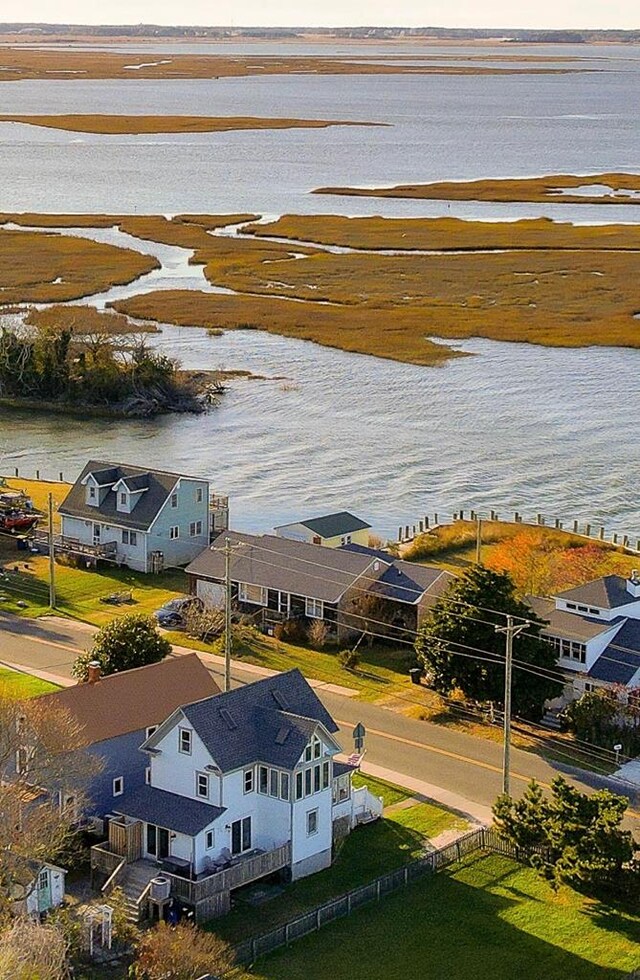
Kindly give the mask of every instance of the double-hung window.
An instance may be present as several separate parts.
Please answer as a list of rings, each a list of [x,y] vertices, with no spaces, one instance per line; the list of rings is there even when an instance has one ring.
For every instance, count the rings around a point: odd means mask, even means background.
[[[330,764],[328,761],[323,763],[322,768],[322,789],[326,789],[329,787],[330,779]]]
[[[203,501],[203,487],[202,489],[201,487],[196,489],[196,502],[198,503],[202,503]]]
[[[179,526],[171,526],[169,535],[171,540],[174,540],[179,538]]]
[[[245,583],[239,583],[239,600],[250,604],[266,606],[268,600],[267,589],[261,586]]]
[[[269,769],[265,766],[259,766],[259,772],[258,791],[260,794],[267,795],[269,786]]]
[[[189,729],[179,728],[179,752],[185,754],[191,754],[191,732]]]
[[[275,769],[271,769],[270,772],[269,795],[273,797],[278,797],[279,793],[279,772]]]
[[[318,809],[314,809],[307,812],[307,836],[312,836],[318,833]]]
[[[178,497],[177,493],[173,493],[171,496],[171,508],[177,508],[178,506]]]
[[[324,606],[323,601],[311,598],[307,598],[305,601],[305,615],[309,618],[323,619],[324,611]]]
[[[253,769],[249,769],[244,771],[244,792],[245,794],[253,792],[254,786],[254,773]]]
[[[198,536],[202,535],[202,521],[196,521],[190,523],[190,536],[195,537],[193,536]]]
[[[284,772],[280,774],[280,798],[283,800],[289,800],[289,774]]]
[[[206,832],[205,839],[205,846],[207,850],[211,850],[214,845],[214,832],[215,831],[211,830]]]
[[[199,798],[208,799],[209,797],[209,777],[206,773],[196,772],[196,794]]]

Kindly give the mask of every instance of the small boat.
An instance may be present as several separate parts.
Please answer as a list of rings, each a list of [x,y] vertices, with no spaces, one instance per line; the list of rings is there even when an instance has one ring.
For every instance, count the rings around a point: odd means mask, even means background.
[[[40,515],[34,509],[32,500],[22,491],[5,491],[0,494],[0,533],[8,533],[12,534],[29,532],[37,523]]]

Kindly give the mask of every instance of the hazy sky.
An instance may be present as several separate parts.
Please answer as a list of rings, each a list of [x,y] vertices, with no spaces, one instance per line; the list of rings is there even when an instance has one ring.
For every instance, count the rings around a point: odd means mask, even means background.
[[[431,25],[488,27],[587,28],[640,28],[640,7],[637,0],[523,0],[515,4],[510,0],[493,0],[483,3],[476,0],[329,0],[311,3],[300,0],[195,0],[108,0],[90,4],[83,0],[19,0],[0,0],[0,17],[1,21],[116,24],[135,23],[229,25],[397,25],[420,26]]]

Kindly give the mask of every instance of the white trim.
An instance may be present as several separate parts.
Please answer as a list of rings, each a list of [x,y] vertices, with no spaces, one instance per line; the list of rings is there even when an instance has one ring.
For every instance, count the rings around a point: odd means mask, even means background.
[[[112,792],[114,797],[123,795],[124,791],[124,776],[113,777],[112,784]],[[118,783],[120,786],[119,790],[116,788]]]

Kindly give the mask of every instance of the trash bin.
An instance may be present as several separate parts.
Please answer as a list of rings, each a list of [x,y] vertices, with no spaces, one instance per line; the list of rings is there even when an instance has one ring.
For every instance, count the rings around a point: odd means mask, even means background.
[[[17,550],[24,551],[28,550],[29,545],[27,538],[17,538],[16,540]]]
[[[414,667],[409,670],[410,677],[413,684],[420,685],[423,673],[423,669],[419,667]]]

